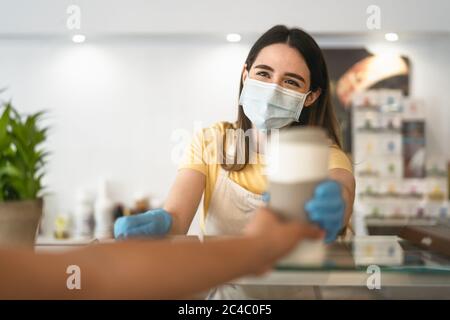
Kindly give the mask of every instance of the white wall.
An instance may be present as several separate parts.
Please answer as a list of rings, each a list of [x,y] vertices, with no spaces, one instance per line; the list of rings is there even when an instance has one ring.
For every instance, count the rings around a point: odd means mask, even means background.
[[[50,160],[46,182],[52,195],[47,198],[47,215],[72,212],[76,190],[80,187],[87,187],[95,191],[99,177],[106,177],[111,183],[113,198],[131,204],[134,194],[144,192],[158,198],[164,198],[176,171],[176,165],[172,160],[172,150],[179,142],[172,140],[172,133],[178,129],[185,129],[190,135],[196,126],[207,126],[216,121],[234,119],[239,77],[246,50],[244,45],[226,43],[218,44],[149,41],[76,46],[57,43],[2,41],[0,45],[0,87],[8,86],[8,90],[1,98],[12,97],[15,105],[24,113],[44,108],[50,110],[49,122],[52,127],[48,147],[52,153]]]

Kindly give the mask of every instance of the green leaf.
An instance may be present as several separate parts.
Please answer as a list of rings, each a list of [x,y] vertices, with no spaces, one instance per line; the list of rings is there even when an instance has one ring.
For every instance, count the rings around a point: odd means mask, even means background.
[[[45,113],[43,110],[27,116],[21,116],[17,110],[12,106],[11,102],[7,102],[0,106],[0,202],[4,201],[28,199],[33,199],[39,196],[43,192],[42,179],[45,173],[44,166],[49,153],[38,146],[46,140],[48,128],[41,127],[39,123]]]
[[[7,176],[16,177],[22,177],[22,172],[16,167],[9,163],[8,163],[1,167],[0,168],[0,176],[7,175]]]
[[[10,144],[10,138],[9,138],[7,130],[10,119],[9,114],[11,109],[6,107],[2,114],[0,118],[0,152]]]

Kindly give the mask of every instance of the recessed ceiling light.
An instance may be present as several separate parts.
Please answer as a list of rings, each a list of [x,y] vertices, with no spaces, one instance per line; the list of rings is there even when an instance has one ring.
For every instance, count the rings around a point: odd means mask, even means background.
[[[231,33],[226,36],[227,41],[232,42],[239,42],[241,39],[241,35],[236,33]]]
[[[79,34],[75,34],[77,35],[73,35],[72,40],[75,43],[81,43],[85,42],[86,38],[85,35]]]
[[[385,34],[385,38],[388,42],[389,41],[393,42],[398,41],[399,37],[397,33],[387,33]]]

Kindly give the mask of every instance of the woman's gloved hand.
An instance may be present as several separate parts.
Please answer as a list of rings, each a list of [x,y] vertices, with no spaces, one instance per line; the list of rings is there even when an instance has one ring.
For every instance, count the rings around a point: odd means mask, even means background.
[[[345,203],[341,191],[341,185],[337,182],[332,180],[328,180],[321,183],[316,187],[313,198],[305,204],[305,209],[308,213],[311,221],[318,224],[323,229],[326,231],[325,243],[333,242],[337,237],[343,226],[345,211]]]
[[[262,200],[265,204],[269,204],[270,202],[270,194],[267,192],[263,192],[262,195]]]
[[[114,227],[114,234],[115,238],[145,237],[146,236],[161,236],[166,234],[170,230],[172,222],[172,218],[170,214],[163,209],[154,209],[141,214],[121,217],[116,220]]]

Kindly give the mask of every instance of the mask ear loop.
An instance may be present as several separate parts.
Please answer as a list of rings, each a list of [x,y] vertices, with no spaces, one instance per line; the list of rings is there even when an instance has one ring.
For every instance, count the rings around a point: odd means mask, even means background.
[[[244,84],[248,79],[252,79],[250,77],[250,70],[247,70],[247,76],[245,80],[244,79]]]
[[[296,116],[296,120],[297,118],[296,122],[299,122],[299,118],[302,111],[304,107],[304,103],[305,103],[308,96],[311,92],[311,90],[306,93],[305,93],[304,97],[301,102],[298,102],[302,104],[301,109],[299,106],[298,108],[297,114]]]

